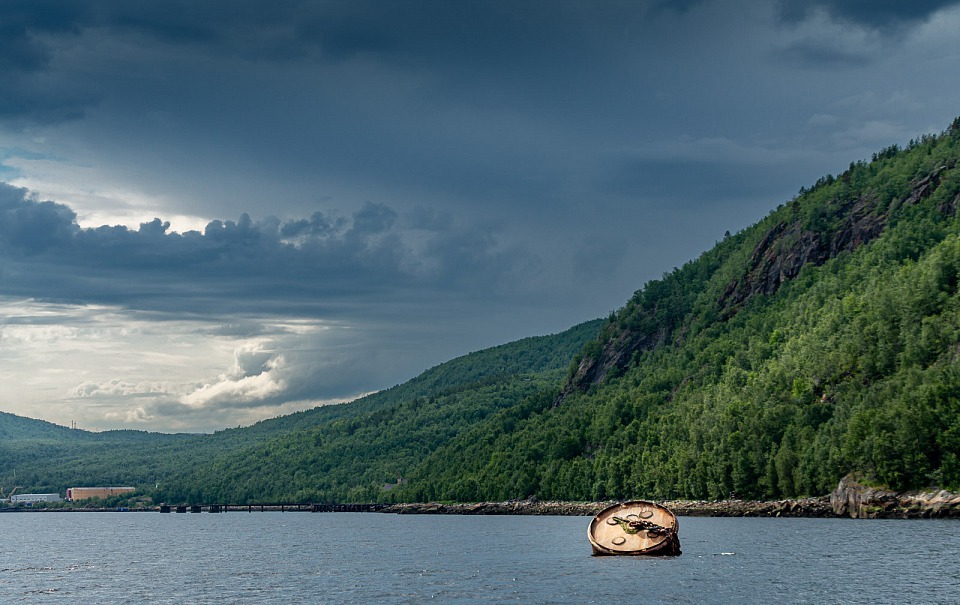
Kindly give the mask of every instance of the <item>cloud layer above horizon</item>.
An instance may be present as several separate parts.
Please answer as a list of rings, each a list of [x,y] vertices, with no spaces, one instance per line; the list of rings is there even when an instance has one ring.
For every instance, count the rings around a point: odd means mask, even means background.
[[[889,145],[945,128],[960,112],[960,2],[653,0],[633,2],[498,2],[238,0],[229,4],[134,0],[9,0],[0,11],[0,410],[93,428],[214,430],[386,388],[452,356],[530,335],[555,332],[618,308],[634,290],[753,222],[819,178]]]
[[[132,423],[184,430],[222,428],[224,414],[243,423],[313,405],[342,401],[397,383],[420,369],[423,341],[434,339],[478,305],[492,308],[521,305],[529,284],[515,283],[531,260],[523,250],[499,247],[495,231],[465,229],[449,217],[421,210],[402,216],[382,204],[368,203],[348,218],[313,213],[309,218],[281,221],[273,216],[254,221],[245,213],[236,221],[212,220],[203,231],[169,232],[169,224],[156,219],[133,229],[123,226],[80,227],[68,205],[38,199],[27,190],[0,183],[0,277],[5,305],[0,330],[1,384],[33,383],[58,384],[63,392],[46,394],[63,405],[61,412],[94,421],[85,411],[95,404],[107,406],[100,426],[114,427]],[[458,331],[475,336],[486,326]],[[440,355],[455,354],[448,344]],[[10,404],[16,390],[7,386]]]

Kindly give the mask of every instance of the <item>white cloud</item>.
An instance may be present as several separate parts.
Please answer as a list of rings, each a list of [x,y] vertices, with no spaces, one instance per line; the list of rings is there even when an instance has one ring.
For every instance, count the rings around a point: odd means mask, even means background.
[[[205,321],[180,319],[104,306],[67,305],[0,297],[0,403],[5,411],[65,424],[76,420],[81,427],[122,428],[133,417],[138,424],[150,423],[152,414],[129,416],[126,412],[139,406],[145,409],[188,392],[188,386],[216,373],[231,360],[235,342],[202,334]],[[162,422],[156,422],[151,428],[165,428]]]
[[[170,394],[182,389],[177,389],[169,382],[145,382],[133,383],[114,378],[105,382],[86,381],[69,390],[68,396],[81,398],[104,397],[127,397],[137,395],[147,395]]]
[[[156,420],[156,416],[150,413],[142,406],[138,406],[125,411],[113,412],[108,412],[104,414],[104,418],[111,421],[119,421],[126,424],[135,425],[149,423]]]
[[[396,338],[396,330],[378,330],[297,317],[260,319],[248,316],[193,317],[188,319],[111,307],[58,304],[0,297],[0,410],[68,425],[75,420],[79,427],[98,430],[122,428],[198,432],[245,424],[318,406],[344,402],[368,393],[367,383],[389,386],[425,368],[409,356],[405,357],[387,345],[375,346],[374,337]]]
[[[261,405],[271,400],[280,398],[289,385],[283,375],[288,371],[284,355],[264,350],[260,344],[246,344],[235,351],[235,363],[228,373],[220,375],[216,382],[206,384],[181,397],[180,401],[186,405],[194,407],[247,407]]]

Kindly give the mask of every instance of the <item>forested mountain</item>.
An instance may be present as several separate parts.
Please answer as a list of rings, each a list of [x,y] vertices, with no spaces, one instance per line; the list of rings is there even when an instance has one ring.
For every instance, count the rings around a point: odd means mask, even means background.
[[[16,463],[19,477],[33,477],[35,488],[64,488],[68,482],[138,482],[155,498],[173,502],[501,500],[534,496],[545,499],[780,497],[825,494],[846,474],[897,489],[960,486],[960,130],[960,118],[945,132],[881,150],[869,161],[852,162],[840,175],[827,175],[751,227],[728,237],[698,258],[648,283],[605,321],[585,324],[561,335],[512,343],[449,362],[407,383],[350,404],[319,409],[209,436],[145,436],[139,449],[119,442],[138,439],[135,434],[69,439],[49,428],[0,443],[0,470]],[[27,451],[41,447],[62,448],[46,462],[33,462]]]

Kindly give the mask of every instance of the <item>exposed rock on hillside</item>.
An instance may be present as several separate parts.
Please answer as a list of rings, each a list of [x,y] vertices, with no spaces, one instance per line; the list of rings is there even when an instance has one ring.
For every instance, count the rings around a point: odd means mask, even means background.
[[[590,385],[599,383],[613,371],[618,374],[628,367],[635,353],[653,349],[664,344],[667,336],[667,330],[662,327],[651,333],[631,331],[615,325],[615,334],[605,341],[599,357],[583,356],[574,375],[553,405],[559,405],[565,397],[569,395],[571,391],[577,388],[584,390]]]
[[[797,276],[806,264],[818,266],[845,251],[852,251],[880,236],[886,227],[890,213],[877,211],[878,201],[873,193],[867,193],[856,199],[847,201],[833,200],[830,204],[843,219],[840,227],[831,233],[824,234],[805,229],[798,218],[791,223],[781,222],[770,229],[751,254],[745,274],[728,285],[717,302],[727,317],[731,316],[748,300],[757,294],[772,295],[786,282]],[[929,174],[913,180],[909,194],[891,207],[915,205],[928,197],[939,187],[942,173],[947,167],[941,166]],[[953,204],[945,205],[939,211],[950,216],[956,213],[956,199]]]
[[[791,224],[780,222],[771,229],[754,249],[749,260],[746,273],[740,278],[733,281],[725,288],[718,301],[726,316],[731,316],[749,299],[757,295],[772,295],[786,282],[796,277],[806,264],[820,266],[843,251],[851,251],[879,236],[886,225],[888,216],[884,213],[875,215],[872,211],[877,201],[868,195],[847,204],[842,211],[845,216],[842,226],[827,239],[817,233],[803,228],[798,219]]]
[[[853,477],[848,476],[843,478],[830,497],[830,503],[834,513],[839,516],[848,516],[852,518],[960,518],[960,495],[946,491],[926,492],[906,492],[902,493],[883,488],[871,487],[863,485]]]

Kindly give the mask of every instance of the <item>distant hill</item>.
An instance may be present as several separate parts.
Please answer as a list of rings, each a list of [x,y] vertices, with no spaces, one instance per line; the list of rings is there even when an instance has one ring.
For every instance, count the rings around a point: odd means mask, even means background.
[[[362,424],[376,412],[400,407],[410,402],[466,397],[475,392],[512,381],[519,391],[531,392],[535,385],[558,385],[570,358],[597,334],[601,321],[594,319],[552,336],[533,337],[471,353],[431,368],[410,381],[346,404],[325,406],[260,422],[252,426],[220,431],[211,435],[164,434],[133,431],[88,432],[0,412],[0,486],[12,485],[12,476],[15,469],[18,483],[34,491],[61,491],[72,485],[138,485],[155,493],[157,484],[162,486],[158,497],[171,501],[187,497],[179,486],[195,481],[195,476],[227,463],[222,460],[246,460],[257,448],[270,452],[285,440],[296,439],[304,433],[336,429],[346,422]],[[243,501],[263,501],[267,492],[250,491]],[[390,459],[395,456],[388,451],[380,454]]]
[[[0,442],[8,442],[12,440],[45,439],[65,439],[71,436],[72,429],[44,421],[29,419],[4,412],[0,412]]]

